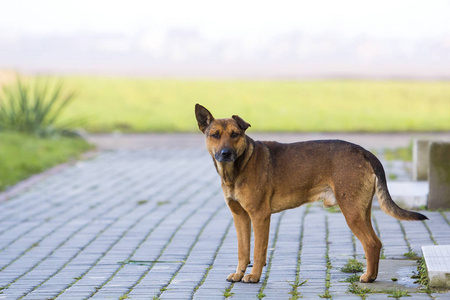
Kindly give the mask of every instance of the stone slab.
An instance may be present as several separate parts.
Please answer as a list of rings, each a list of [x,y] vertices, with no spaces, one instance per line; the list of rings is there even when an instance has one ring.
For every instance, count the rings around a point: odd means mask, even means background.
[[[425,181],[428,179],[429,157],[429,146],[430,140],[414,139],[413,144],[413,180],[417,181],[420,180]]]
[[[429,281],[429,285],[432,287],[441,287],[450,288],[450,245],[435,245],[431,246],[423,246],[422,248],[423,256],[425,260],[428,273]]]
[[[378,276],[375,282],[371,283],[356,283],[360,286],[365,287],[371,289],[375,292],[380,292],[394,289],[407,291],[411,293],[418,293],[422,292],[419,284],[413,283],[417,280],[410,277],[417,271],[417,263],[415,260],[381,259],[379,265],[379,271]],[[397,281],[392,280],[394,277]]]
[[[428,208],[431,209],[450,209],[450,142],[430,142],[429,169],[429,185]]]

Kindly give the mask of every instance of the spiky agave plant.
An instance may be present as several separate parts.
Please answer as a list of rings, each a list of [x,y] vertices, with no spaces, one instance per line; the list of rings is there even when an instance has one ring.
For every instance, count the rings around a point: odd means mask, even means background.
[[[28,133],[43,137],[57,134],[74,135],[74,131],[70,130],[70,126],[74,122],[68,122],[64,123],[59,120],[62,112],[74,98],[75,93],[64,89],[62,81],[53,81],[41,79],[37,79],[24,81],[18,78],[15,83],[1,87],[0,94],[0,130],[8,130]]]

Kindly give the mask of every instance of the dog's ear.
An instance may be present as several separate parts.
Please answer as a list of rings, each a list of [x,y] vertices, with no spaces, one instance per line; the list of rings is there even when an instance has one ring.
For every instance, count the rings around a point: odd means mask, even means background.
[[[198,104],[196,104],[195,109],[195,113],[198,124],[200,131],[202,131],[204,133],[206,129],[214,119],[214,118],[210,112],[204,107]]]
[[[248,127],[251,127],[251,125],[243,120],[243,119],[236,115],[233,115],[232,117],[237,123],[241,129],[245,131]]]

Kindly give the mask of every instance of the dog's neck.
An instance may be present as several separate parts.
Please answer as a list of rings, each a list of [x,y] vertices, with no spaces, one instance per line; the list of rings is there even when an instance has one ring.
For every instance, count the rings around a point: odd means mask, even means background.
[[[252,155],[254,150],[254,141],[250,137],[246,136],[246,141],[247,145],[243,153],[233,162],[218,162],[214,157],[213,160],[214,164],[218,173],[221,177],[222,183],[228,186],[234,185],[238,175],[246,166]]]

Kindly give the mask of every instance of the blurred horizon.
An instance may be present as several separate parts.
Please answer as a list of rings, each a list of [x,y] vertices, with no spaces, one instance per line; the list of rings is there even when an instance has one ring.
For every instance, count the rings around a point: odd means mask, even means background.
[[[331,78],[406,79],[450,79],[450,0],[423,1],[362,1],[350,0],[342,1],[320,0],[309,3],[286,0],[274,2],[247,1],[242,3],[234,0],[225,4],[213,1],[193,0],[188,2],[172,0],[159,3],[137,0],[128,1],[124,4],[104,0],[90,1],[24,0],[4,3],[0,12],[0,69],[29,73],[72,74],[197,78],[256,78],[279,79]]]

